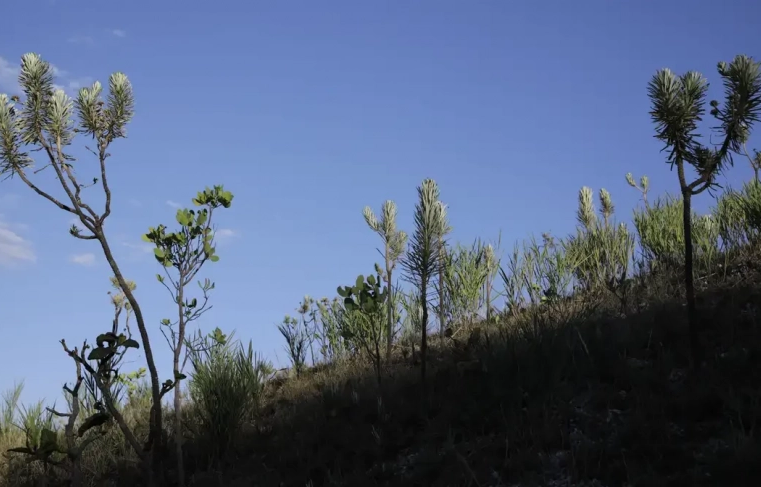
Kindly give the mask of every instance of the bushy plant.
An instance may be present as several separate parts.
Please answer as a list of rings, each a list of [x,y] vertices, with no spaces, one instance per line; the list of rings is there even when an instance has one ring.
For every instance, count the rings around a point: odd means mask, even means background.
[[[479,241],[477,241],[469,247],[458,244],[446,253],[442,270],[444,286],[447,305],[444,310],[448,316],[452,335],[456,334],[462,326],[474,321],[486,298],[483,292],[490,274],[493,258],[493,249],[489,255],[486,246]]]
[[[575,263],[574,273],[577,281],[585,291],[604,289],[611,291],[624,301],[622,289],[628,276],[635,245],[635,240],[624,223],[616,224],[612,221],[614,213],[614,207],[610,194],[602,188],[599,194],[601,206],[600,211],[602,222],[597,218],[591,188],[584,187],[580,190],[577,217],[578,222],[577,233],[564,241],[565,249],[568,255]]]
[[[246,347],[237,340],[232,340],[233,334],[225,336],[218,327],[214,332],[204,337],[198,337],[201,346],[190,351],[191,370],[189,385],[189,394],[193,405],[192,420],[188,426],[193,432],[198,440],[208,447],[212,461],[216,462],[223,458],[234,444],[240,433],[243,426],[251,420],[258,405],[265,384],[265,380],[272,371],[271,365],[254,352],[251,340]]]
[[[650,206],[634,210],[634,223],[638,234],[642,256],[649,265],[649,270],[657,272],[661,269],[676,269],[685,266],[684,250],[683,199],[668,195],[658,198]],[[709,215],[700,216],[692,211],[692,230],[694,267],[698,273],[703,274],[710,271],[718,250],[718,240],[720,229]]]

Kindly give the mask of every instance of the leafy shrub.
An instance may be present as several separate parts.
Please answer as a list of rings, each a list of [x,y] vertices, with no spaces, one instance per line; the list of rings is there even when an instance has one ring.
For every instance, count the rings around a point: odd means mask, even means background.
[[[254,352],[251,341],[246,348],[240,342],[232,341],[217,328],[214,333],[204,338],[202,349],[194,349],[191,353],[192,370],[189,385],[189,393],[193,404],[192,429],[198,439],[210,448],[210,455],[213,462],[223,458],[237,438],[243,426],[252,419],[265,384],[265,379],[272,371],[271,366]]]
[[[682,199],[669,195],[657,198],[652,205],[634,211],[634,223],[637,230],[643,259],[649,263],[649,270],[654,271],[665,267],[671,269],[684,266],[684,248],[683,203]],[[694,211],[692,216],[695,270],[700,274],[707,272],[710,268],[718,253],[719,226],[710,215],[698,216]]]

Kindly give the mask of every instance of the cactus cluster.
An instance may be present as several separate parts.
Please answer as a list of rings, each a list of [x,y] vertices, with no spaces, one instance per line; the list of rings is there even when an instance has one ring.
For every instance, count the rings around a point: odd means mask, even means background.
[[[354,286],[339,286],[337,290],[338,294],[344,299],[344,304],[347,310],[352,311],[358,310],[367,314],[373,314],[378,312],[382,309],[381,307],[388,297],[388,289],[381,286],[381,280],[380,276],[369,275],[365,281],[364,275],[358,275]]]

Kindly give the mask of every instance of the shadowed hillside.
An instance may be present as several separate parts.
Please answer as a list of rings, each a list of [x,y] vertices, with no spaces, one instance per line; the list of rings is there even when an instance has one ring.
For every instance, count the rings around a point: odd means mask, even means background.
[[[670,151],[666,161],[677,166],[682,197],[648,198],[649,179],[625,175],[629,185],[644,195],[630,226],[617,220],[612,194],[601,188],[598,209],[592,188],[580,189],[574,235],[532,238],[503,253],[501,242],[461,244],[448,240],[452,229],[435,180],[427,179],[419,186],[414,229],[408,234],[396,227],[396,204],[387,200],[378,216],[368,207],[362,212],[368,228],[380,236],[382,261],[347,285],[338,286],[336,299],[304,297],[295,317],[287,316],[279,326],[292,367],[277,371],[229,330],[191,334],[186,328],[205,311],[214,283],[203,279],[199,298],[184,293],[205,263],[218,261],[211,222],[216,212],[231,206],[234,195],[217,185],[196,194],[195,209],[178,209],[176,232],[160,224],[145,235],[166,275],[157,275],[179,309],[175,320],[162,321],[174,359],[173,380],[159,379],[133,283],[125,278],[110,252],[102,223],[110,213],[110,195],[105,176],[100,183],[108,199],[101,215],[82,204],[78,190],[68,190],[72,206],[59,202],[59,208],[77,214],[84,228],[72,227],[73,237],[100,242],[112,270],[113,325],[90,344],[60,344],[70,362],[73,380],[63,388],[68,404],[20,406],[20,386],[8,393],[0,411],[0,486],[62,485],[331,486],[738,486],[759,484],[761,450],[761,367],[761,184],[757,179],[717,194],[710,215],[695,215],[690,206],[743,149],[754,169],[759,163],[745,151],[751,125],[761,113],[761,72],[753,60],[740,55],[717,70],[727,89],[727,100],[710,104],[723,142],[715,148],[699,145],[695,131],[704,113],[705,79],[695,72],[681,76],[659,70],[648,87],[657,136]],[[0,95],[1,172],[28,178],[29,158],[19,148],[39,144],[64,185],[80,188],[63,155],[75,108],[83,131],[95,137],[104,174],[108,143],[122,134],[134,108],[130,82],[119,72],[110,78],[111,97],[101,103],[99,85],[81,90],[75,102],[52,86],[52,68],[35,55],[26,55],[21,70],[27,101]],[[145,351],[147,367],[128,373],[120,369],[125,355],[137,347]]]

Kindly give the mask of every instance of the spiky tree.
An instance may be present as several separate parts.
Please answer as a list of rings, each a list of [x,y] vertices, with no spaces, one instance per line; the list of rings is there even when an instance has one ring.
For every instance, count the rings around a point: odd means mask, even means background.
[[[408,238],[405,232],[397,229],[396,225],[397,207],[393,201],[388,200],[383,203],[380,220],[376,216],[368,205],[363,210],[363,216],[368,226],[382,237],[384,245],[383,255],[385,263],[385,272],[383,276],[389,295],[387,302],[386,361],[390,360],[393,342],[394,312],[394,307],[392,279],[392,274],[404,250]]]
[[[683,217],[685,249],[685,280],[692,365],[698,367],[701,359],[695,301],[691,218],[692,212],[692,197],[716,185],[715,178],[728,165],[732,164],[732,154],[740,151],[748,137],[752,124],[758,120],[761,109],[761,76],[758,63],[748,56],[738,55],[729,63],[719,62],[717,68],[724,86],[725,96],[723,106],[717,101],[711,101],[711,113],[720,123],[714,130],[720,134],[720,144],[714,147],[708,147],[698,142],[697,125],[702,121],[705,110],[704,105],[709,83],[699,72],[691,71],[679,76],[668,69],[659,70],[648,83],[648,95],[652,103],[650,114],[656,127],[656,138],[663,142],[668,153],[667,162],[672,166],[676,165],[683,201]],[[689,183],[685,170],[685,163],[691,166],[697,171],[697,178]]]
[[[152,407],[148,448],[153,451],[153,464],[158,470],[161,458],[160,447],[163,443],[161,396],[161,387],[150,341],[142,311],[115,259],[104,229],[105,221],[111,213],[112,195],[106,175],[106,161],[110,157],[109,148],[112,142],[125,136],[126,127],[134,114],[134,100],[132,87],[126,75],[117,71],[109,77],[109,94],[105,101],[101,99],[102,85],[96,81],[92,86],[80,89],[75,101],[54,86],[54,68],[37,54],[29,53],[22,56],[19,83],[24,95],[23,101],[17,96],[0,95],[0,175],[11,177],[16,176],[34,192],[60,209],[77,217],[85,231],[73,225],[69,232],[76,238],[98,242],[111,269],[132,309],[144,350],[151,383]],[[98,161],[98,174],[89,185],[81,184],[75,173],[74,157],[67,153],[77,133],[88,135],[94,140],[94,147],[90,149]],[[51,167],[66,199],[58,198],[35,183],[32,175]],[[83,188],[101,184],[104,195],[103,211],[97,211],[82,199]],[[45,162],[38,170],[33,170],[34,160],[29,154],[29,150],[42,152]],[[144,456],[143,448],[137,446],[139,456]],[[74,120],[75,113],[78,119],[76,128]]]
[[[415,230],[405,257],[402,262],[402,266],[405,272],[405,278],[415,286],[422,305],[421,329],[421,377],[424,385],[426,378],[427,329],[428,319],[428,297],[430,282],[441,269],[441,262],[443,254],[441,249],[445,242],[443,237],[447,228],[446,207],[439,199],[440,192],[438,186],[434,180],[426,178],[418,188],[418,202],[415,209],[414,220]]]

